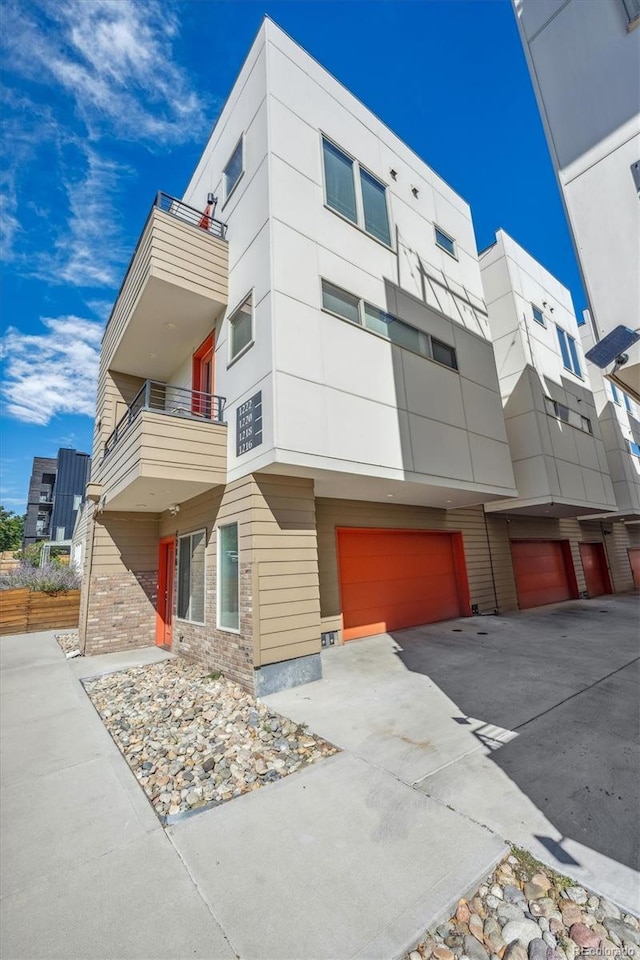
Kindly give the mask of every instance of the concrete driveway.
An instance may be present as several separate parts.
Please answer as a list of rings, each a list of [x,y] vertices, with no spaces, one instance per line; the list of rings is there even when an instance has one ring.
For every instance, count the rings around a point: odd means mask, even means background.
[[[265,698],[272,707],[301,722],[328,739],[511,841],[527,848],[545,862],[638,913],[640,909],[640,819],[638,649],[640,619],[637,593],[554,605],[503,617],[475,617],[387,634],[328,650],[323,656],[324,680]]]
[[[155,648],[67,662],[51,633],[1,638],[2,676],[1,800],[2,960],[90,960],[152,960],[191,957],[252,960],[387,960],[404,955],[431,922],[449,914],[458,897],[470,893],[506,851],[500,838],[369,760],[346,751],[217,808],[201,811],[164,830],[84,691],[78,679],[166,657]]]

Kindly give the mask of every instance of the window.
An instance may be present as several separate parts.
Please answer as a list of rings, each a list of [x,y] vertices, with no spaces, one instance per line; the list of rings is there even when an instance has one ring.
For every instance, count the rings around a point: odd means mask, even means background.
[[[458,369],[455,349],[439,340],[345,291],[323,280],[322,285],[322,301],[323,309],[343,319],[361,326],[387,339],[393,343],[429,358],[454,370]]]
[[[230,334],[230,360],[234,359],[242,353],[253,341],[253,336],[252,295],[250,294],[231,316],[229,320]]]
[[[57,526],[56,529],[56,534],[55,538],[56,542],[64,541],[65,537],[65,526]]]
[[[82,501],[82,495],[78,494],[76,494],[75,496],[74,494],[73,505],[73,511],[77,511],[79,508]]]
[[[626,393],[622,396],[624,396],[624,403],[626,408],[629,413],[633,414],[634,410],[632,402],[628,395]]]
[[[363,168],[354,160],[329,141],[322,137],[325,184],[325,197],[327,206],[362,228],[371,236],[390,247],[391,241],[385,185]],[[359,183],[359,195],[355,189]]]
[[[457,256],[455,246],[455,241],[438,227],[434,227],[435,235],[436,245],[452,256],[457,259]]]
[[[593,434],[592,425],[590,419],[572,410],[565,405],[549,397],[545,397],[545,406],[547,414],[586,433]]]
[[[545,326],[544,316],[541,309],[531,303],[533,319],[538,323],[543,326]]]
[[[616,404],[620,405],[621,401],[619,392],[615,384],[611,383],[611,390],[613,399]]]
[[[239,630],[239,572],[238,543],[238,523],[218,527],[218,627],[235,631]]]
[[[578,356],[576,343],[575,339],[565,332],[562,328],[556,326],[558,340],[565,368],[572,372],[578,377],[582,377],[581,368]]]
[[[232,154],[223,172],[225,201],[229,198],[243,173],[243,139],[241,137]]]
[[[205,563],[205,531],[201,530],[179,538],[178,543],[178,592],[177,615],[179,619],[185,620],[197,623],[204,623]]]
[[[635,455],[636,457],[640,457],[640,444],[634,441],[629,441],[630,450],[631,454]]]

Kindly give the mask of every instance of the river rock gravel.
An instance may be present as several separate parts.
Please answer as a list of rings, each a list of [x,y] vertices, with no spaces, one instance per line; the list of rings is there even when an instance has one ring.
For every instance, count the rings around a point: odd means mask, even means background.
[[[66,655],[73,653],[77,655],[81,655],[79,643],[79,636],[77,632],[73,632],[69,633],[61,633],[55,635],[55,639],[65,654]]]
[[[107,675],[84,683],[86,691],[162,821],[200,807],[218,804],[257,789],[337,752],[333,745],[307,732],[305,728],[271,711],[237,684],[181,658],[177,658]]]
[[[640,960],[640,923],[635,916],[627,914],[614,904],[544,867],[524,851],[515,849],[480,886],[474,897],[460,900],[451,919],[431,930],[404,960],[541,960],[575,960],[580,954],[611,960],[626,957]]]

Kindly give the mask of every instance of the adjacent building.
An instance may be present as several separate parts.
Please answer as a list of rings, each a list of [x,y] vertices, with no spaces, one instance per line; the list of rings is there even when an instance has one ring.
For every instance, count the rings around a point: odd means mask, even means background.
[[[549,479],[521,492],[515,481],[501,355],[496,358],[469,205],[359,101],[267,18],[257,36],[182,199],[157,194],[107,326],[101,354],[80,629],[85,652],[96,653],[155,643],[191,657],[261,693],[320,677],[320,647],[426,622],[518,608],[508,504],[544,510],[556,495]],[[563,518],[616,509],[597,424],[584,463],[576,459],[581,488],[559,491]],[[595,419],[593,399],[584,387],[585,417]]]
[[[629,555],[629,534],[620,518],[602,426],[569,290],[501,229],[494,244],[479,255],[518,497],[485,505],[488,514],[507,516],[519,607],[528,607],[578,597],[631,589],[633,584]],[[631,451],[627,445],[625,468],[633,469]]]
[[[619,325],[634,329],[640,327],[640,0],[600,0],[586,4],[580,0],[513,0],[515,14],[589,301],[595,341]],[[640,401],[640,343],[628,350],[628,361],[614,372],[619,386]]]
[[[68,448],[60,448],[56,458],[34,457],[30,481],[23,544],[23,549],[40,541],[51,541],[57,543],[70,542],[78,508],[83,499],[90,471],[90,455]]]

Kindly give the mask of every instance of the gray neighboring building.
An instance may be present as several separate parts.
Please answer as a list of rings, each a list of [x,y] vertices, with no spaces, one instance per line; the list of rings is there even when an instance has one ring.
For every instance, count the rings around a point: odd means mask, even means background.
[[[57,458],[35,457],[30,481],[23,544],[23,549],[40,541],[62,542],[71,540],[78,508],[84,498],[86,484],[89,476],[91,459],[89,455],[69,448],[60,448]]]

